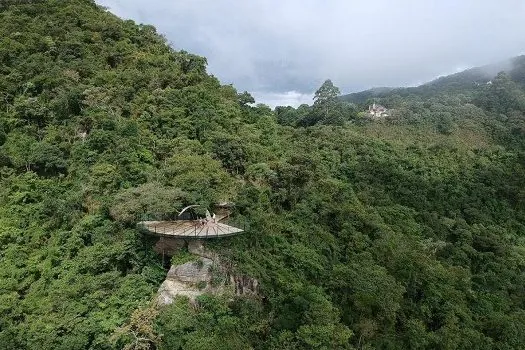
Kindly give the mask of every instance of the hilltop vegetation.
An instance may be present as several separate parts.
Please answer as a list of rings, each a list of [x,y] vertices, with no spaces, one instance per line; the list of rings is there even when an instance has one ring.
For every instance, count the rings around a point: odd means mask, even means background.
[[[501,72],[505,72],[510,76],[512,80],[522,85],[525,85],[525,56],[520,56],[505,61],[480,67],[473,68],[454,74],[440,77],[430,82],[416,87],[400,88],[385,87],[381,88],[375,88],[364,91],[341,96],[341,100],[352,103],[363,104],[370,100],[375,98],[379,99],[387,97],[391,95],[398,95],[406,97],[422,96],[427,98],[443,94],[447,94],[458,93],[462,95],[475,93],[483,89],[483,85],[490,84],[496,75]]]
[[[207,74],[205,58],[171,49],[153,27],[119,19],[88,0],[51,1],[11,4],[0,9],[0,349],[110,349],[117,348],[210,349],[515,349],[525,348],[525,184],[523,59],[516,59],[513,70],[493,76],[492,83],[457,90],[448,83],[405,94],[393,89],[376,99],[394,112],[390,118],[375,123],[362,116],[363,105],[342,103],[331,81],[319,89],[314,106],[279,107],[274,111],[263,105],[252,106],[253,99]],[[160,257],[152,249],[153,242],[136,231],[135,221],[143,215],[170,217],[183,205],[197,203],[205,206],[220,200],[236,201],[235,218],[250,223],[247,234],[209,244],[237,270],[261,281],[262,299],[201,296],[194,307],[183,300],[158,311],[149,304],[165,274]]]

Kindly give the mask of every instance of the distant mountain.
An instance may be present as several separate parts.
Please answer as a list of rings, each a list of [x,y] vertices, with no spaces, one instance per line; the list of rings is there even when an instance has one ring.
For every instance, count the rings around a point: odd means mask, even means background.
[[[358,104],[363,104],[368,100],[374,98],[380,98],[399,88],[389,87],[378,87],[362,91],[341,96],[340,98],[345,101]]]
[[[365,106],[350,106],[335,100],[338,88],[325,81],[313,106],[281,107],[251,106],[252,98],[206,73],[206,59],[184,51],[174,51],[152,26],[118,18],[91,0],[12,0],[10,5],[0,4],[0,349],[204,349],[525,349],[525,276],[525,89],[504,74],[486,82],[500,67],[465,71],[412,89],[379,88],[351,96],[386,96],[374,119]],[[143,217],[161,221],[174,217],[185,205],[200,204],[203,210],[218,202],[234,202],[230,223],[244,227],[247,233],[210,242],[144,235],[136,225]],[[167,286],[176,296],[172,305],[160,306],[155,301],[159,285]],[[511,78],[523,82],[525,58],[511,60]],[[205,254],[221,259],[210,266],[192,247],[196,243]],[[191,301],[179,292],[188,288],[192,293],[204,293]],[[188,279],[171,280],[183,271]]]
[[[467,93],[473,90],[480,85],[489,83],[499,72],[504,71],[508,73],[513,80],[521,84],[525,84],[525,54],[508,60],[484,66],[468,69],[464,71],[446,76],[440,77],[434,80],[416,87],[410,87],[406,88],[402,87],[380,87],[341,96],[341,100],[357,104],[365,104],[369,99],[378,98],[383,98],[395,94],[402,96],[412,95],[430,96],[445,91],[449,92]]]
[[[512,68],[510,72],[510,75],[513,80],[520,83],[521,84],[525,85],[525,55],[522,55],[512,59]]]

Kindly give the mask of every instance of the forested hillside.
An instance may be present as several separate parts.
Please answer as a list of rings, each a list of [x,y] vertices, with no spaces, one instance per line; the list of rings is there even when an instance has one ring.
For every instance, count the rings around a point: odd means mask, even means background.
[[[388,349],[525,349],[525,96],[522,59],[516,59],[513,69],[471,89],[442,84],[418,93],[399,94],[395,89],[373,97],[392,111],[390,117],[373,122],[363,113],[365,105],[341,102],[337,88],[329,80],[318,90],[313,106],[271,108],[250,103],[253,99],[207,74],[205,58],[171,49],[153,27],[122,20],[87,0],[45,0],[0,6],[0,349]],[[203,295],[194,306],[183,299],[161,309],[150,304],[166,272],[152,246],[155,241],[142,235],[134,225],[144,215],[170,217],[185,205],[196,203],[207,206],[218,201],[236,202],[235,219],[248,222],[249,232],[209,244],[238,272],[260,280],[261,298]]]
[[[376,88],[356,93],[353,93],[341,96],[341,100],[353,103],[362,104],[371,99],[378,98],[384,98],[390,95],[395,94],[406,97],[415,95],[427,97],[430,97],[444,93],[449,94],[456,93],[463,94],[474,91],[480,91],[486,83],[490,83],[499,72],[505,72],[515,81],[525,85],[525,56],[520,56],[505,61],[480,67],[473,68],[454,74],[440,77],[428,83],[416,87],[402,88]]]

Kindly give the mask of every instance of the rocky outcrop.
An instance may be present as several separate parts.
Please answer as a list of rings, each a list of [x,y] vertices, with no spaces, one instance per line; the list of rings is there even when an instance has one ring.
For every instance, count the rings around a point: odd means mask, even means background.
[[[258,280],[244,275],[230,275],[230,282],[234,287],[234,291],[235,295],[252,295],[259,296],[260,289],[259,288],[259,284]]]
[[[158,305],[168,305],[172,303],[177,296],[184,296],[191,300],[189,301],[194,301],[196,297],[202,294],[202,292],[194,287],[185,283],[182,283],[175,280],[166,279],[161,285],[159,289],[156,301]]]
[[[212,279],[212,274],[211,274],[213,263],[212,259],[202,258],[202,257],[197,260],[180,265],[171,267],[164,282],[161,285],[158,292],[157,302],[161,305],[171,304],[176,296],[185,296],[192,300],[206,290]]]
[[[198,256],[204,257],[218,262],[219,256],[215,253],[205,249],[204,242],[201,240],[188,240],[187,244],[187,248],[189,252]]]
[[[201,241],[192,241],[188,243],[188,251],[196,255],[196,260],[171,267],[164,282],[160,286],[157,297],[157,303],[160,305],[170,305],[177,296],[184,296],[188,298],[193,302],[196,297],[204,293],[235,295],[259,296],[259,283],[256,279],[243,275],[239,275],[232,273],[231,269],[221,265],[218,255],[206,250]]]

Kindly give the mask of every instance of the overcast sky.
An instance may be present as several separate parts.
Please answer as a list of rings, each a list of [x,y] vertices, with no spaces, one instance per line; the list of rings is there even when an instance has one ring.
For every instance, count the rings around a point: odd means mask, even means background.
[[[271,105],[311,103],[312,93],[329,77],[344,94],[377,86],[404,86],[417,84],[470,67],[496,62],[525,52],[525,0],[261,0],[95,0],[119,16],[155,26],[168,40],[174,48],[205,56],[208,61],[208,72],[219,78],[223,84],[233,84],[239,91],[248,90],[260,102]]]

